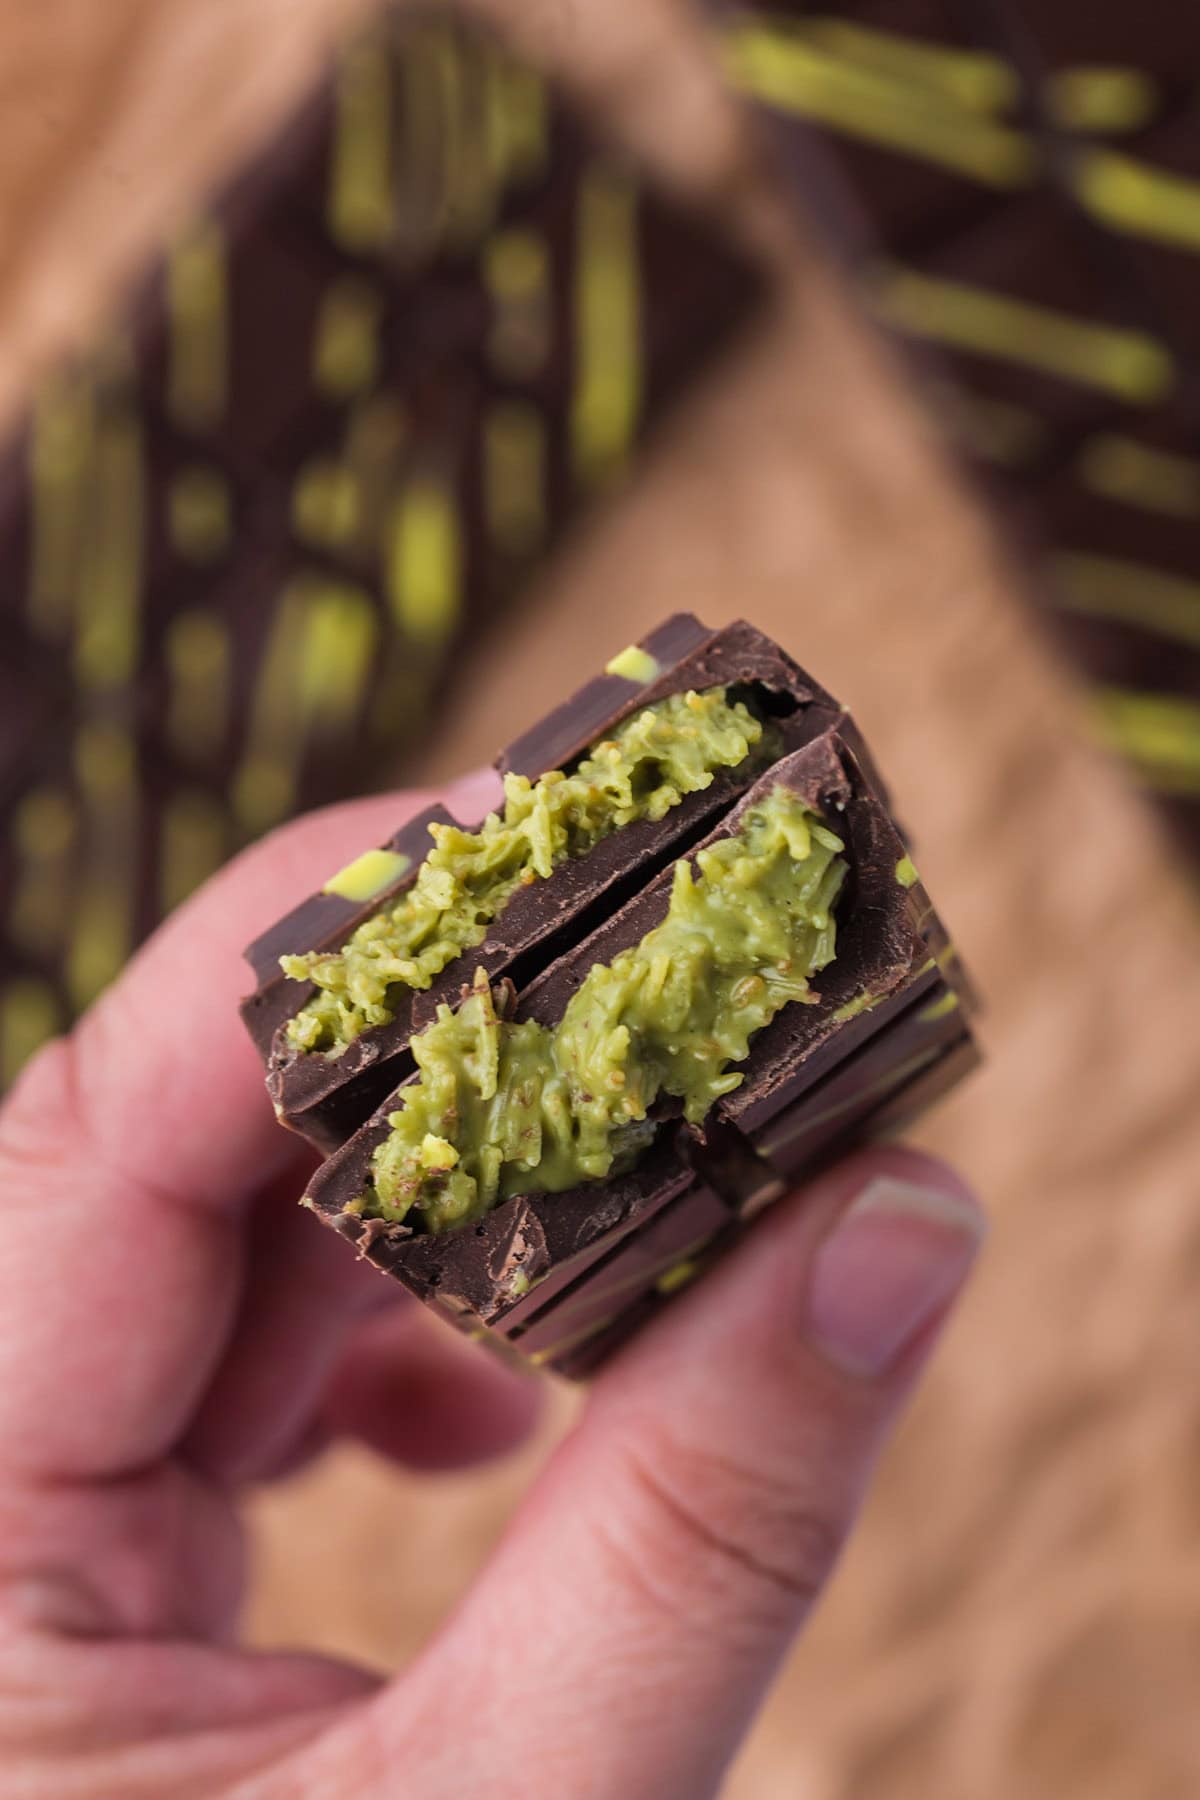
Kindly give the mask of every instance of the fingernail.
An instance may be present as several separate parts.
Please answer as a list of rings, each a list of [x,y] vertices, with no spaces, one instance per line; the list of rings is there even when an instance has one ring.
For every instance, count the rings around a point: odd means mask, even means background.
[[[465,824],[473,824],[489,812],[497,809],[503,804],[503,784],[497,772],[488,766],[468,772],[448,786],[445,797],[450,810]]]
[[[923,1330],[945,1310],[963,1284],[985,1234],[986,1223],[980,1209],[965,1196],[887,1176],[872,1181],[844,1213],[819,1248],[813,1266],[808,1297],[808,1331],[819,1352],[842,1371],[864,1379],[878,1379],[889,1371]]]

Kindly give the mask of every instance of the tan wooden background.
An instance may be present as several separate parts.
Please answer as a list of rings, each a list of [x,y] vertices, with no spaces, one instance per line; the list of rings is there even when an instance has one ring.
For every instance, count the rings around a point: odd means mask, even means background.
[[[755,337],[678,415],[633,489],[595,520],[511,623],[475,650],[426,765],[440,775],[484,759],[537,709],[535,697],[565,686],[666,611],[687,606],[713,622],[744,612],[783,640],[861,716],[919,841],[922,869],[988,996],[988,1069],[929,1123],[924,1140],[959,1159],[981,1186],[997,1222],[986,1267],[884,1469],[864,1525],[812,1634],[791,1663],[729,1786],[735,1800],[1176,1800],[1200,1792],[1200,948],[1195,902],[1121,774],[1084,745],[1078,696],[1029,631],[1014,579],[853,309],[794,236],[715,77],[696,20],[671,0],[488,0],[533,50],[556,65],[675,181],[713,199],[777,264],[780,294]],[[142,249],[213,172],[278,116],[354,3],[326,0],[0,0],[0,406],[14,406],[34,371],[103,308]],[[392,1665],[413,1651],[469,1578],[573,1402],[561,1395],[539,1446],[493,1474],[410,1481],[348,1451],[254,1506],[261,1561],[248,1624],[260,1641],[303,1640]]]

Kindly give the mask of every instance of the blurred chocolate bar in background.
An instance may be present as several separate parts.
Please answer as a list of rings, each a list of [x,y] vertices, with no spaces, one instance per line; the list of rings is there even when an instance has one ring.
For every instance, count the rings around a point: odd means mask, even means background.
[[[897,337],[959,451],[1004,510],[1029,561],[1032,588],[1056,636],[1092,679],[1096,728],[1158,800],[1187,851],[1200,858],[1200,6],[1168,0],[1128,8],[1092,0],[774,0],[749,10],[717,2],[722,56],[732,79],[760,108],[806,207],[853,270],[873,312]]]
[[[613,488],[664,405],[720,348],[759,296],[758,273],[711,228],[650,187],[625,154],[599,143],[547,81],[479,28],[440,8],[435,15],[386,15],[352,43],[285,132],[169,246],[95,356],[47,380],[0,464],[0,947],[0,1082],[99,991],[161,916],[240,845],[296,811],[393,780],[405,750],[425,729],[456,642],[507,605],[586,501]]]

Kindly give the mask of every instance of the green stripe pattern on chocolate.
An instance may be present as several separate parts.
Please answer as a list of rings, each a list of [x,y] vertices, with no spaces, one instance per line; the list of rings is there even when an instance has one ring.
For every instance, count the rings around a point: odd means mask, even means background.
[[[1140,783],[1157,792],[1193,855],[1200,847],[1200,478],[1192,371],[1200,346],[1200,117],[1175,89],[1196,43],[1195,6],[1159,7],[1148,21],[1126,7],[1079,7],[1075,0],[1013,0],[995,7],[873,8],[863,0],[835,9],[815,0],[714,0],[726,69],[741,92],[771,113],[797,150],[811,133],[832,148],[873,232],[852,223],[843,240],[874,314],[919,355],[918,372],[938,371],[926,387],[955,446],[989,469],[989,487],[1018,503],[1022,538],[1033,524],[1050,556],[1051,581],[1038,584],[1037,597],[1060,619],[1060,640],[1101,688],[1094,705],[1103,740],[1128,758]]]
[[[549,70],[455,6],[374,7],[276,138],[176,227],[137,283],[137,300],[39,387],[26,422],[0,442],[0,698],[0,1089],[41,1041],[88,1005],[160,919],[238,849],[298,811],[347,797],[427,739],[453,642],[498,619],[587,501],[625,475],[647,430],[749,310],[759,279],[720,231],[670,200],[620,145],[596,138]]]
[[[666,918],[638,943],[592,968],[556,1026],[501,1018],[485,975],[456,1013],[445,1006],[412,1046],[419,1070],[373,1159],[371,1187],[350,1210],[439,1233],[465,1225],[517,1193],[558,1192],[631,1165],[653,1135],[649,1112],[663,1094],[682,1100],[685,1117],[694,1123],[738,1085],[753,1036],[789,1003],[816,1001],[809,981],[836,956],[834,905],[846,872],[842,843],[791,790],[779,785],[744,813],[739,832],[676,863]]]
[[[511,773],[506,777],[504,809],[472,832],[453,825],[431,825],[434,847],[399,900],[366,920],[341,950],[282,957],[280,966],[291,979],[314,982],[319,991],[288,1024],[287,1039],[298,1050],[338,1056],[364,1031],[392,1021],[398,989],[424,989],[464,951],[477,945],[515,893],[634,821],[661,819],[687,795],[709,788],[718,770],[741,765],[773,736],[741,701],[731,701],[723,688],[673,695],[640,711],[592,749],[571,773],[553,770],[533,781]]]

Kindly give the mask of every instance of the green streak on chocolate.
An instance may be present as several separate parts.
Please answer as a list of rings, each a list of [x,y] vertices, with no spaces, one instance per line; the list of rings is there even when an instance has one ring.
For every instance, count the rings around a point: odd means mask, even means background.
[[[200,464],[183,468],[171,479],[167,491],[167,530],[172,546],[185,561],[201,565],[215,561],[228,550],[232,536],[232,508],[228,484],[220,473]]]
[[[993,79],[1006,73],[981,57],[922,55],[911,45],[903,59],[882,57],[879,34],[837,32],[820,41],[750,15],[735,21],[725,38],[725,66],[736,87],[771,109],[821,123],[840,135],[876,144],[1002,190],[1030,186],[1037,176],[1037,150],[1030,135],[989,117],[979,106],[991,79],[992,101],[999,98]]]
[[[701,1272],[701,1265],[695,1259],[685,1259],[674,1264],[658,1278],[654,1285],[657,1292],[663,1295],[669,1295],[690,1284]]]
[[[928,276],[899,265],[883,265],[878,271],[873,294],[877,310],[886,321],[902,332],[982,356],[1027,367],[1116,396],[1135,405],[1149,405],[1162,398],[1175,384],[1178,369],[1170,353],[1148,334],[1031,303],[985,287]]]
[[[1084,445],[1077,466],[1079,479],[1084,487],[1105,497],[1175,517],[1193,518],[1200,514],[1200,460],[1160,451],[1119,433],[1099,433]]]
[[[338,1055],[365,1030],[390,1022],[402,989],[424,989],[464,951],[482,942],[489,926],[520,888],[548,876],[568,858],[584,855],[616,830],[638,819],[660,820],[686,796],[709,787],[718,769],[740,765],[764,740],[764,728],[741,702],[729,702],[722,687],[703,692],[673,695],[627,720],[609,739],[594,745],[574,772],[550,771],[535,782],[513,774],[506,776],[504,815],[492,814],[476,832],[441,823],[429,827],[435,845],[398,902],[365,921],[341,950],[282,957],[280,966],[289,978],[314,982],[320,991],[288,1024],[287,1039],[297,1049]]]
[[[783,34],[802,37],[842,65],[870,71],[896,85],[898,103],[911,105],[948,104],[979,116],[1008,113],[1020,98],[1019,80],[1013,68],[997,54],[946,44],[936,44],[834,18],[818,17],[805,21],[801,30]]]
[[[653,655],[638,645],[629,645],[605,665],[605,672],[644,685],[655,679],[661,672],[661,666]]]
[[[404,854],[383,849],[375,849],[364,853],[340,870],[325,883],[322,892],[360,903],[369,900],[404,876],[411,866],[411,858]]]
[[[836,1023],[847,1023],[862,1014],[874,1009],[880,1002],[881,996],[873,994],[868,991],[863,991],[856,995],[836,1010],[833,1016]],[[933,960],[930,959],[929,968],[934,967]]]
[[[1146,783],[1164,792],[1200,793],[1200,705],[1186,697],[1103,687],[1093,697],[1094,718],[1101,740],[1132,761]]]
[[[1200,584],[1155,568],[1122,559],[1095,556],[1080,552],[1067,552],[1053,558],[1057,604],[1067,610],[1098,618],[1109,618],[1200,650]]]
[[[814,1002],[808,980],[835,956],[833,905],[846,872],[841,843],[789,788],[778,787],[745,813],[740,832],[708,847],[676,863],[667,915],[660,925],[609,963],[593,967],[555,1027],[500,1018],[488,980],[479,970],[473,992],[456,1013],[442,1005],[433,1024],[412,1040],[419,1074],[390,1118],[390,1134],[375,1150],[365,1213],[397,1223],[415,1209],[425,1231],[443,1232],[473,1221],[513,1194],[561,1191],[630,1165],[649,1138],[648,1111],[664,1093],[682,1100],[686,1119],[699,1122],[717,1100],[740,1085],[751,1038],[789,1002]]]
[[[1116,151],[1096,150],[1079,159],[1074,168],[1075,191],[1087,211],[1112,229],[1188,251],[1200,250],[1200,182],[1144,163]]]
[[[1103,134],[1135,131],[1150,121],[1161,102],[1161,95],[1153,79],[1142,70],[1102,65],[1066,68],[1049,77],[1046,90],[1050,108],[1057,122],[1067,130]]]

